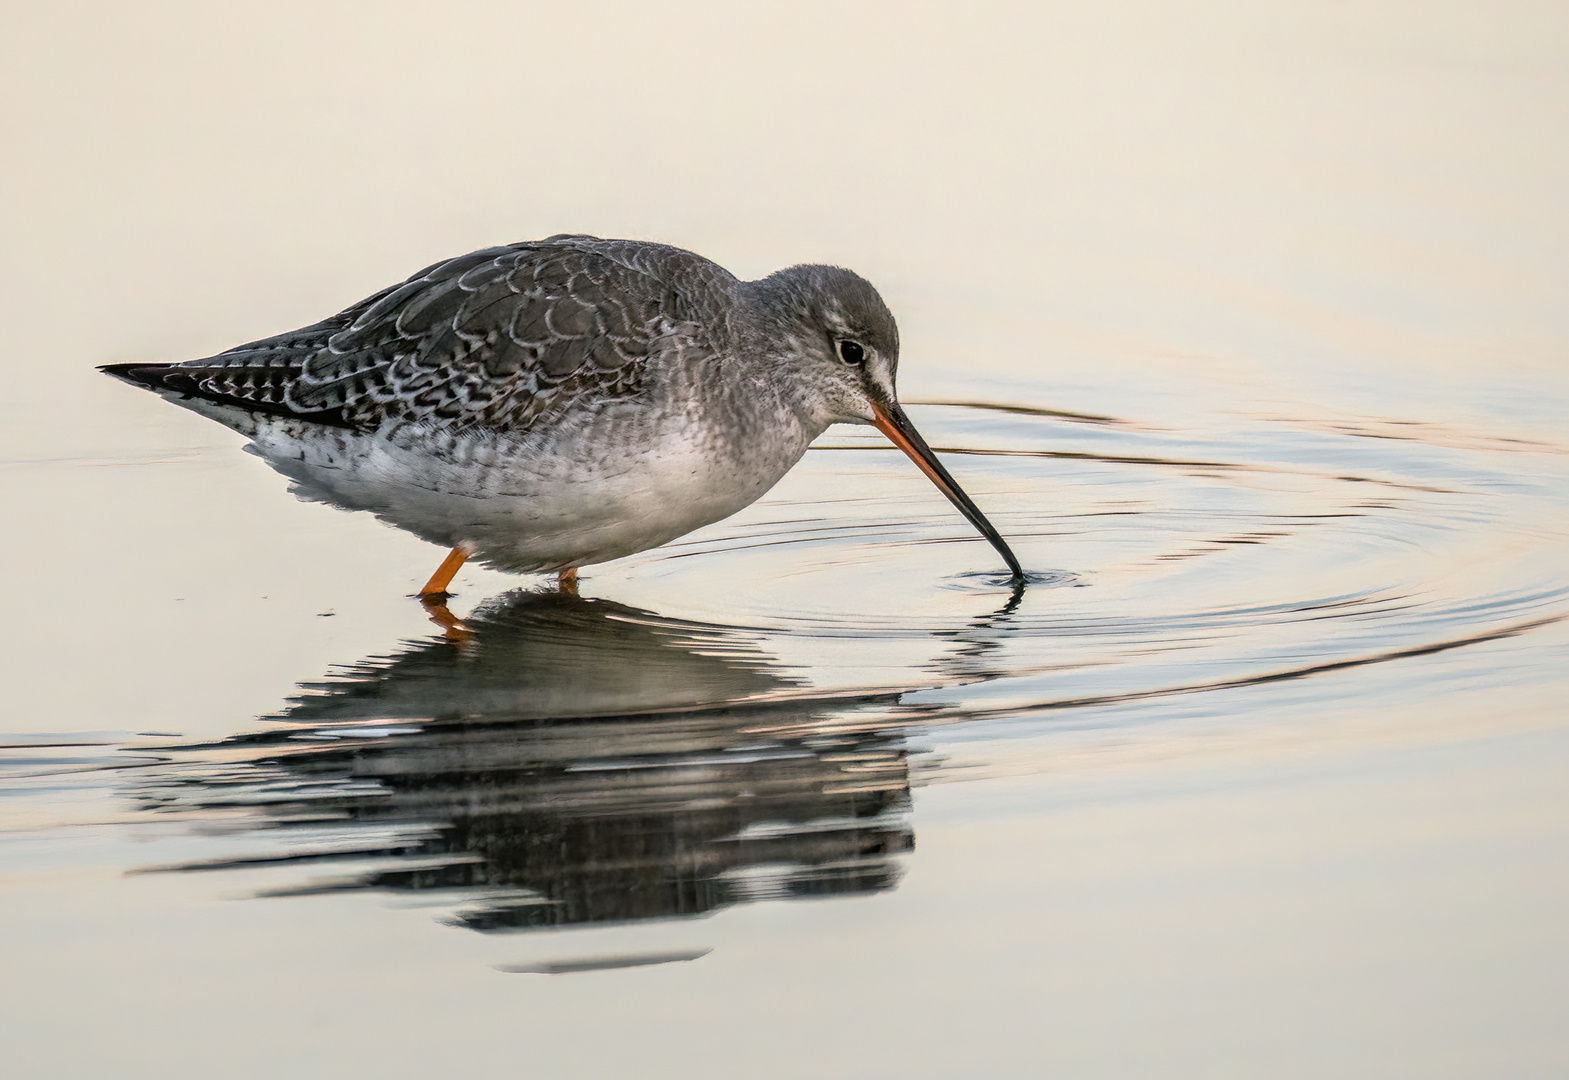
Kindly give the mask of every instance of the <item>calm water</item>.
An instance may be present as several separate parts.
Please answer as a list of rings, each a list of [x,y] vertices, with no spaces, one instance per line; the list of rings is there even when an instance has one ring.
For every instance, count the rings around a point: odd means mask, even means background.
[[[0,422],[8,581],[0,728],[0,1032],[10,1073],[26,1077],[510,1074],[553,1076],[1557,1077],[1569,1068],[1561,1005],[1569,988],[1569,317],[1568,20],[1552,6],[1289,6],[960,7],[734,9],[697,3],[587,15],[504,7],[214,10],[174,2],[142,11],[28,12],[6,44],[3,286],[10,301]],[[313,320],[445,254],[564,229],[656,238],[695,248],[750,277],[798,260],[842,261],[880,284],[904,330],[901,389],[913,418],[1033,572],[1014,592],[989,548],[901,455],[870,430],[835,428],[763,502],[664,548],[585,572],[581,599],[475,567],[456,580],[470,639],[449,641],[408,598],[442,554],[367,518],[300,503],[230,432],[92,373],[95,363],[195,356]]]

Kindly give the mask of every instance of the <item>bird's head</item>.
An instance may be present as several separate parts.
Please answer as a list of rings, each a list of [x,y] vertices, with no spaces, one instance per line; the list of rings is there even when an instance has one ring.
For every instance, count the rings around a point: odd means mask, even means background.
[[[878,407],[896,403],[895,379],[900,338],[894,317],[874,287],[861,276],[842,268],[820,265],[800,265],[780,271],[754,284],[763,348],[780,363],[806,409],[822,427],[835,422],[875,424]]]
[[[938,460],[898,403],[895,385],[900,340],[895,319],[875,288],[861,276],[842,268],[820,265],[800,265],[783,270],[751,284],[764,352],[780,364],[781,375],[792,383],[792,394],[823,429],[835,422],[868,424],[878,428],[915,463],[1000,553],[1017,581],[1025,579],[1019,563],[999,534]]]

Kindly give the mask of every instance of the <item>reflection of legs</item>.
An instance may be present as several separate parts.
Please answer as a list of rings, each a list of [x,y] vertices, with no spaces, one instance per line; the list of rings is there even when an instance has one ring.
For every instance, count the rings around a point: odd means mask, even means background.
[[[574,567],[561,571],[558,575],[558,591],[567,595],[578,596],[578,569]]]
[[[447,587],[473,550],[467,545],[461,543],[453,548],[417,595],[423,600],[427,601],[446,596]]]
[[[454,642],[467,641],[472,635],[461,620],[450,611],[445,601],[446,594],[442,591],[427,596],[422,595],[420,599],[423,607],[432,622],[441,627],[447,639]]]

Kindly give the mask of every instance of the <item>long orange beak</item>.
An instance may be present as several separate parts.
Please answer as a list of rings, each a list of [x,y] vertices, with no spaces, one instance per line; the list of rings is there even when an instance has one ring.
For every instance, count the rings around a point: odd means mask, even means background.
[[[884,404],[873,401],[874,423],[898,448],[904,451],[972,525],[986,538],[1002,557],[1010,570],[1015,583],[1023,582],[1025,575],[1018,561],[1002,537],[946,470],[897,403]]]

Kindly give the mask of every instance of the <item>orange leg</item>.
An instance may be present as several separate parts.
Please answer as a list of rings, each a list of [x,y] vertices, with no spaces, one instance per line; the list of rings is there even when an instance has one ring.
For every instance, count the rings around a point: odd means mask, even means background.
[[[558,590],[562,593],[572,596],[578,596],[578,569],[574,567],[561,571],[558,575]]]
[[[448,585],[469,556],[471,549],[464,545],[460,545],[453,548],[417,595],[423,600],[439,597],[445,597]]]

